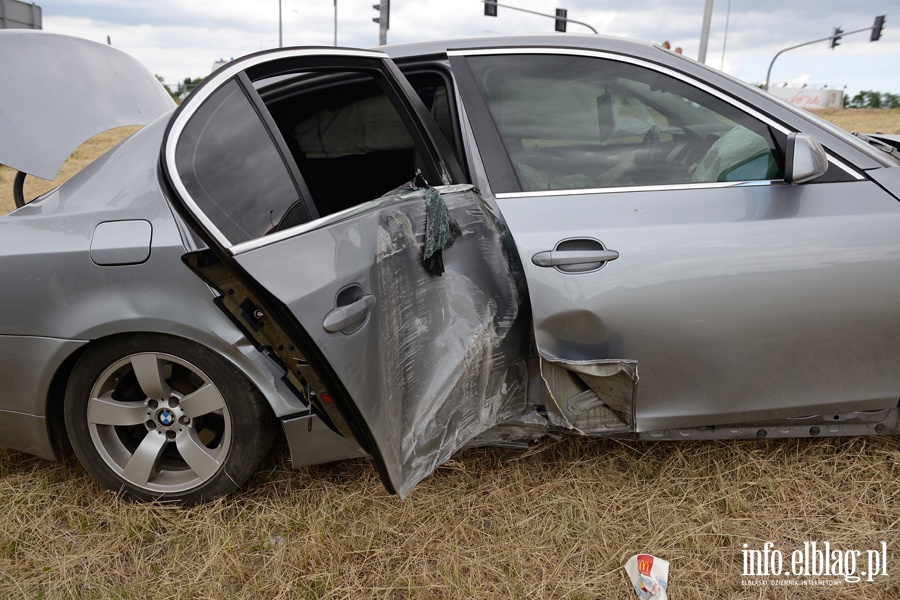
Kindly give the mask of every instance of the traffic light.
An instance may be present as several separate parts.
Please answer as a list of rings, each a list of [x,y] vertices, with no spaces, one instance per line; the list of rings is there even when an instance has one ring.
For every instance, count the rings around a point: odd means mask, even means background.
[[[379,16],[372,19],[375,23],[381,24],[384,29],[389,29],[390,0],[382,0],[381,3],[372,5],[374,9],[379,11]]]
[[[560,32],[566,32],[567,16],[567,9],[563,9],[557,8],[556,11],[555,27],[555,31]]]
[[[489,16],[496,17],[498,8],[497,4],[497,0],[484,0],[484,15]]]
[[[832,35],[830,44],[830,48],[833,49],[840,44],[840,40],[844,32],[840,27],[835,27]]]
[[[884,27],[885,17],[884,15],[876,17],[871,33],[870,41],[877,41],[880,39]]]

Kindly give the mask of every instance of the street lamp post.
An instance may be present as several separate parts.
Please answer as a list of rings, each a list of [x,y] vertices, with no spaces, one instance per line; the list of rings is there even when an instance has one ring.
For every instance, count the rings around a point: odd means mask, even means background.
[[[706,0],[704,11],[698,56],[698,62],[705,63],[707,51],[710,26],[714,0]]]
[[[283,1],[279,0],[278,5],[278,47],[281,48],[283,47],[283,38],[282,31],[283,33],[282,22],[282,2]]]

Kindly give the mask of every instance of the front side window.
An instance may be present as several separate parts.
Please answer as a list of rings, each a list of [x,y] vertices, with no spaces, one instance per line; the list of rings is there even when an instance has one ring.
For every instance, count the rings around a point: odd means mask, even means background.
[[[769,127],[724,101],[675,78],[642,67],[611,60],[579,56],[545,55],[470,56],[468,63],[514,169],[521,190],[533,191],[776,179],[781,178],[783,158]]]

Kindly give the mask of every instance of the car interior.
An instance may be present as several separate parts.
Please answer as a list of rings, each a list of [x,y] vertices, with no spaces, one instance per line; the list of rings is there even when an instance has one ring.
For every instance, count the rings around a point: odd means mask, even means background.
[[[524,64],[511,62],[522,57],[488,56],[471,58],[469,62],[524,190],[529,191],[615,187],[780,178],[780,151],[767,127],[750,119],[725,103],[687,85],[645,69],[618,65],[604,70],[609,61],[590,58],[572,61],[569,57],[533,56]]]
[[[407,126],[379,82],[369,75],[358,73],[333,73],[326,76],[312,74],[319,82],[310,84],[310,74],[298,76],[296,81],[303,82],[302,91],[292,93],[290,86],[281,86],[277,92],[263,93],[264,100],[305,182],[320,217],[335,213],[382,196],[413,180],[422,160]],[[413,86],[426,107],[444,131],[453,132],[446,84],[439,76],[424,74],[413,78]],[[282,229],[298,224],[297,211],[288,211],[275,229]]]

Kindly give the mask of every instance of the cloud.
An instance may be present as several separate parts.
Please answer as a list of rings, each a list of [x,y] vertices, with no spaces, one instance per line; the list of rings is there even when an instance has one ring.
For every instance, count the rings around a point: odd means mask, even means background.
[[[278,46],[278,0],[153,0],[43,0],[44,29],[105,42],[108,34],[114,45],[138,58],[169,82],[206,75],[214,61]],[[789,2],[782,0],[719,0],[714,3],[706,63],[719,68],[724,55],[727,72],[752,83],[763,82],[772,57],[786,47],[829,35],[836,25],[847,31],[871,26],[876,15],[886,13],[884,0],[797,0]],[[772,80],[787,81],[805,74],[812,83],[859,89],[900,92],[900,73],[895,64],[900,52],[900,12],[896,18],[888,14],[883,40],[870,44],[868,32],[846,36],[834,51],[824,42],[781,54],[773,68]],[[592,0],[500,0],[506,4],[552,15],[561,3],[567,8],[569,17],[589,23],[604,34],[631,37],[659,43],[666,39],[684,48],[685,54],[696,58],[699,48],[704,2],[700,0],[633,0],[627,3],[598,3]],[[497,17],[485,17],[480,0],[393,0],[388,41],[394,43],[514,33],[553,33],[554,20],[499,6]],[[332,45],[334,40],[334,1],[281,0],[284,45]],[[372,0],[337,0],[339,46],[370,47],[378,44],[378,26],[370,20],[377,15]],[[584,27],[569,23],[569,32],[588,32]]]

